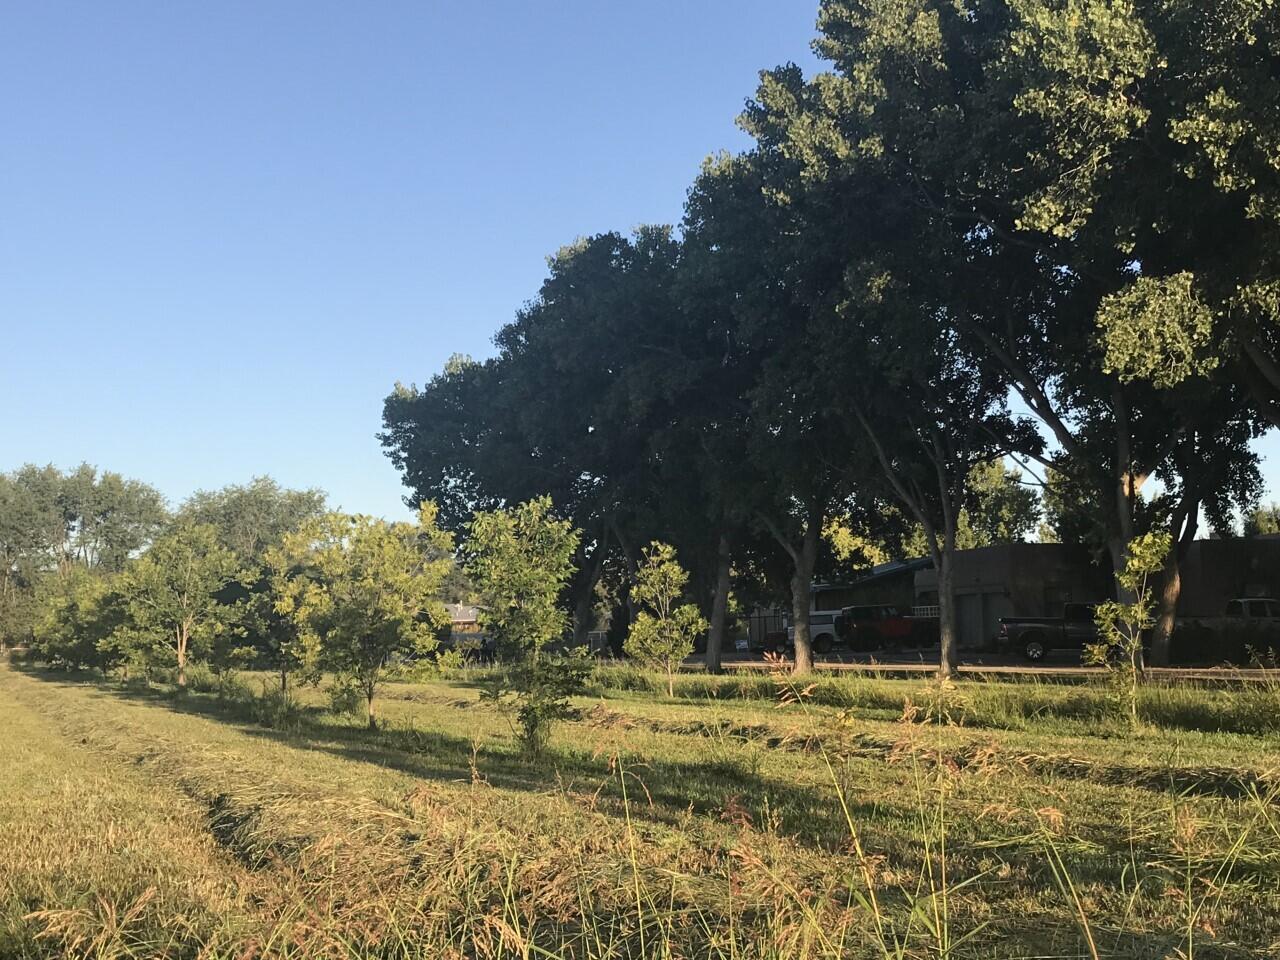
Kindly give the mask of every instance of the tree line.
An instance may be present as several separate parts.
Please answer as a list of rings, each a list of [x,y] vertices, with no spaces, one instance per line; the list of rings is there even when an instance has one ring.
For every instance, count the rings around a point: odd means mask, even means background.
[[[1206,525],[1225,531],[1256,506],[1262,479],[1249,441],[1280,422],[1280,180],[1274,136],[1280,109],[1280,10],[1268,4],[1141,0],[1109,5],[1036,0],[823,0],[814,47],[826,66],[812,77],[790,64],[765,71],[739,122],[754,140],[750,150],[709,159],[688,191],[680,224],[586,237],[559,250],[537,295],[495,334],[496,356],[479,363],[457,356],[422,388],[400,386],[385,400],[383,444],[417,501],[437,501],[443,526],[456,530],[473,512],[546,494],[582,532],[569,589],[577,633],[591,629],[595,602],[614,583],[633,583],[643,544],[654,538],[678,544],[709,617],[708,665],[717,668],[731,599],[748,599],[753,583],[784,584],[790,596],[798,672],[810,668],[809,590],[833,543],[864,562],[911,542],[938,569],[942,673],[955,668],[954,562],[982,494],[974,476],[1013,457],[1043,489],[1061,538],[1093,544],[1118,575],[1138,535],[1168,533],[1152,658],[1167,662],[1184,551]],[[632,619],[623,588],[612,604],[623,622]]]
[[[562,601],[581,534],[568,521],[554,516],[547,497],[471,516],[459,540],[438,525],[436,504],[425,501],[412,522],[395,522],[328,509],[320,490],[286,490],[268,477],[192,495],[171,515],[154,487],[84,465],[67,473],[30,466],[0,476],[0,543],[10,561],[4,568],[5,640],[27,643],[47,666],[94,670],[147,681],[158,676],[185,690],[193,666],[206,668],[224,685],[241,669],[270,670],[278,679],[277,696],[288,704],[293,686],[333,674],[339,694],[349,690],[364,701],[369,727],[377,726],[377,699],[383,683],[436,651],[451,630],[445,602],[467,600],[479,602],[481,623],[497,644],[500,666],[488,676],[486,694],[511,710],[527,752],[540,752],[554,721],[575,715],[568,698],[580,689],[591,667],[585,652],[562,649],[566,612]],[[626,647],[637,660],[666,668],[668,681],[705,625],[696,607],[681,602],[687,577],[670,545],[653,543],[638,574],[633,598],[642,609]]]

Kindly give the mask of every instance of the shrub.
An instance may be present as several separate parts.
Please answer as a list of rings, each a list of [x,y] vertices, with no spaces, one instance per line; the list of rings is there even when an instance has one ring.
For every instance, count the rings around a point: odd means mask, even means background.
[[[219,688],[221,678],[217,675],[205,664],[198,663],[188,666],[186,673],[187,688],[193,692],[208,693],[215,693]]]
[[[303,716],[303,708],[296,699],[276,686],[270,686],[264,683],[261,695],[251,699],[253,717],[257,722],[273,729],[295,732],[301,727]],[[361,703],[357,697],[353,712],[358,714]]]
[[[462,650],[455,647],[446,650],[440,651],[435,658],[435,666],[438,673],[443,677],[454,676],[463,671],[467,665],[467,660]]]
[[[356,679],[348,676],[338,676],[328,688],[329,708],[332,713],[339,716],[359,717],[365,705],[365,698],[363,690]]]
[[[549,740],[553,722],[579,718],[580,712],[570,704],[569,698],[584,691],[592,666],[590,655],[584,650],[573,650],[560,654],[541,653],[531,658],[518,661],[489,680],[481,695],[513,714],[518,725],[521,748],[526,755],[535,756],[543,751]]]

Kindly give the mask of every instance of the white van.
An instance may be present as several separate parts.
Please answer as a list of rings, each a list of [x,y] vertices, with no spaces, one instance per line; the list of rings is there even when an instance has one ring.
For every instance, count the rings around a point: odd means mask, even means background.
[[[814,651],[818,653],[828,653],[840,642],[836,629],[836,618],[840,616],[843,608],[853,602],[851,596],[852,592],[847,586],[820,584],[814,586],[811,592],[811,602],[809,618],[811,640]],[[787,622],[787,637],[789,644],[794,645],[794,627],[790,622],[790,614],[783,617]]]

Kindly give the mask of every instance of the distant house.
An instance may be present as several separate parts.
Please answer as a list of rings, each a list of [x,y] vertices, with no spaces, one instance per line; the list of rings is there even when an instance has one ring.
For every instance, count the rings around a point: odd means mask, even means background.
[[[1007,543],[956,552],[954,567],[954,583],[958,640],[962,647],[979,648],[989,645],[998,632],[998,620],[1003,617],[1059,617],[1065,603],[1098,600],[1110,596],[1109,572],[1100,570],[1083,547],[1063,544],[1029,543]],[[938,575],[930,563],[914,573],[915,605],[919,607],[938,605]]]
[[[916,598],[915,580],[918,572],[931,566],[931,561],[925,557],[889,562],[875,565],[865,575],[854,580],[841,588],[841,607],[856,605],[892,605],[904,614],[908,614],[919,602]]]
[[[1245,538],[1195,540],[1190,546],[1180,568],[1182,587],[1178,612],[1182,617],[1214,617],[1223,615],[1227,603],[1232,599],[1246,597],[1263,597],[1280,598],[1280,534]]]
[[[997,634],[1000,617],[1060,617],[1064,603],[1112,598],[1113,584],[1110,566],[1097,564],[1081,546],[1060,544],[1012,543],[956,552],[954,582],[959,640],[962,647],[986,647]],[[1195,540],[1181,564],[1181,590],[1177,613],[1180,618],[1221,617],[1232,598],[1257,596],[1280,597],[1280,536]],[[925,565],[914,574],[915,607],[937,603],[937,575],[931,565]],[[1158,574],[1152,587],[1158,593],[1161,581]]]
[[[458,603],[446,604],[452,628],[455,633],[476,633],[480,632],[478,621],[479,607]]]
[[[1088,549],[1078,545],[1039,543],[1007,543],[956,552],[954,578],[958,639],[962,648],[978,649],[990,646],[998,633],[1000,617],[1060,617],[1065,603],[1098,601],[1114,596],[1111,567],[1090,556]],[[1178,612],[1180,618],[1221,618],[1230,599],[1244,597],[1280,597],[1280,534],[1248,538],[1194,540],[1181,565],[1182,584]],[[921,617],[937,617],[938,579],[930,559],[918,558],[877,565],[861,577],[842,584],[814,584],[812,610],[829,611],[853,605],[886,604]],[[749,621],[752,646],[760,646],[766,634],[786,629],[788,617],[783,609],[759,610]],[[1159,576],[1152,587],[1159,592]]]

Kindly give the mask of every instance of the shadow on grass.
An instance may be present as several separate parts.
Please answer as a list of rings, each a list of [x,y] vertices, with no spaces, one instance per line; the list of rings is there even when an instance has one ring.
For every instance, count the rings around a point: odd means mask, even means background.
[[[94,695],[147,704],[183,714],[226,723],[248,736],[397,770],[422,779],[451,782],[472,780],[473,743],[461,736],[397,726],[377,731],[335,722],[319,707],[304,708],[297,733],[264,728],[251,719],[249,703],[221,701],[211,694],[191,693],[177,697],[163,690],[123,688],[94,676],[58,674],[36,668],[22,668],[21,673],[45,683],[91,689]],[[651,759],[633,767],[648,786],[649,798],[640,798],[633,790],[631,817],[666,823],[676,822],[688,809],[716,817],[732,797],[747,799],[769,796],[783,816],[782,831],[830,849],[832,842],[847,843],[834,790],[761,776],[738,764],[717,760],[688,763]],[[564,791],[566,779],[598,788],[608,802],[601,812],[619,816],[617,781],[603,758],[586,747],[551,752],[540,762],[525,761],[511,748],[487,746],[476,759],[481,776],[496,788],[552,793]],[[1065,854],[1075,879],[1114,887],[1123,877],[1132,838],[1119,831],[1102,831]],[[984,906],[1017,910],[1028,886],[983,885]],[[1002,852],[1040,873],[1034,888],[1049,887],[1039,844],[1025,842]],[[884,839],[898,850],[881,850],[877,836],[870,845],[876,854],[891,853],[895,863],[912,854],[910,833],[889,831]],[[1160,955],[1167,938],[1139,935],[1124,940],[1136,948],[1122,955]],[[215,826],[228,829],[223,844],[235,849],[238,812],[210,809]],[[1017,935],[1033,945],[1044,929],[1014,919],[1000,926],[1001,936]],[[858,805],[851,811],[856,821],[867,824],[887,817],[887,805]],[[1260,882],[1274,879],[1274,869],[1241,862],[1236,873],[1256,872]]]
[[[257,722],[252,701],[219,698],[217,694],[120,684],[91,673],[71,673],[24,665],[15,669],[42,682],[74,687],[91,687],[97,694],[128,702],[144,703],[176,712],[233,725],[239,733],[295,748],[318,751],[346,760],[374,764],[425,780],[446,783],[470,782],[476,775],[495,788],[541,793],[566,791],[591,795],[600,812],[622,816],[622,793],[607,750],[552,748],[538,758],[523,758],[514,745],[477,744],[469,739],[443,732],[393,723],[372,731],[358,722],[345,723],[321,706],[300,706],[297,729],[281,730]],[[849,838],[834,790],[762,775],[727,757],[688,762],[639,756],[623,751],[629,772],[630,817],[668,825],[678,823],[690,813],[718,818],[727,808],[742,809],[767,798],[768,809],[779,817],[779,827],[800,841],[828,851],[844,847]],[[851,814],[862,819],[883,816],[882,805],[850,799]]]

